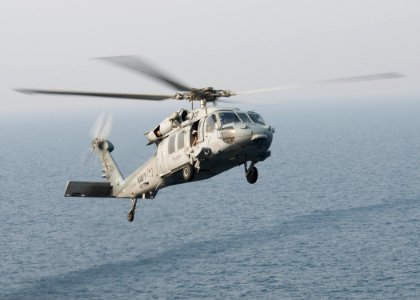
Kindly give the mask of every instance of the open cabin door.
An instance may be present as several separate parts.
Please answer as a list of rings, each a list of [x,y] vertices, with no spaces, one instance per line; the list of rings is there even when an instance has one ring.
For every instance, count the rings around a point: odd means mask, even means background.
[[[209,145],[213,140],[217,138],[216,133],[216,129],[218,125],[216,115],[214,114],[210,114],[206,119],[203,128],[203,134],[207,145]]]

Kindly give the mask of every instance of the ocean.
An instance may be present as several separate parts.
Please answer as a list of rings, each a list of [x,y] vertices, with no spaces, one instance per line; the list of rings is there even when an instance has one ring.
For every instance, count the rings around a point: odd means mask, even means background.
[[[86,160],[89,150],[89,130],[100,110],[60,112],[10,115],[0,119],[0,299],[195,299],[199,298],[220,299],[418,299],[420,295],[420,102],[394,100],[383,103],[345,102],[315,104],[289,103],[285,105],[255,107],[276,130],[271,150],[273,156],[258,164],[259,180],[252,186],[245,180],[243,167],[238,167],[206,181],[184,184],[162,189],[154,200],[139,200],[135,221],[130,224],[125,218],[130,206],[130,200],[63,198],[66,180],[100,180],[100,165],[98,159]],[[128,175],[155,152],[153,146],[146,146],[144,132],[158,124],[171,110],[154,114],[145,112],[139,103],[138,111],[119,109],[114,114],[114,128],[109,138],[115,146],[114,156],[124,175]]]

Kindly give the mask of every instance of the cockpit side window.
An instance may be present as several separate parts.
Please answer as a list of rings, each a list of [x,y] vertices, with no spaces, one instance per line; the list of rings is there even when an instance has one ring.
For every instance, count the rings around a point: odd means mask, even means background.
[[[220,120],[222,126],[226,124],[233,123],[239,123],[241,122],[237,115],[233,112],[229,111],[231,112],[226,111],[228,112],[219,112],[219,116]]]
[[[265,123],[261,115],[257,113],[253,112],[248,112],[249,117],[251,118],[253,122],[258,123],[264,125],[265,125]]]
[[[217,120],[215,115],[214,114],[210,115],[207,119],[206,124],[206,132],[210,132],[214,131]]]
[[[247,123],[253,123],[253,122],[250,118],[246,113],[239,112],[237,113],[242,122]]]

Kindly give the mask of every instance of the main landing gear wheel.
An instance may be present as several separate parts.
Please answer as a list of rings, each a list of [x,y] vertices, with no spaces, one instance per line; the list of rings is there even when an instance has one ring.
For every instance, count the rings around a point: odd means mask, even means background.
[[[194,167],[190,164],[185,164],[182,169],[182,176],[185,181],[187,181],[187,182],[192,180],[194,176],[195,172]]]
[[[257,181],[258,177],[258,172],[257,168],[253,166],[253,167],[250,168],[247,173],[246,176],[247,181],[251,184],[253,184]]]
[[[132,201],[132,205],[130,210],[127,216],[128,221],[131,222],[134,220],[136,206],[137,202],[137,198],[133,198]]]

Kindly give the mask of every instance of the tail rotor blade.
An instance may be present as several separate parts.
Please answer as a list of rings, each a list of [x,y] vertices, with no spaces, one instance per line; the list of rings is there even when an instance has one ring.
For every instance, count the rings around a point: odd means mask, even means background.
[[[97,117],[95,122],[90,131],[91,138],[94,139],[98,138],[101,139],[107,139],[111,131],[113,122],[113,118],[112,113],[108,113],[107,115],[103,112],[102,111],[98,117]]]
[[[104,123],[105,113],[103,112],[101,112],[99,116],[96,118],[95,122],[91,128],[90,131],[91,138],[96,138],[100,135],[103,125],[104,127]]]
[[[80,160],[80,164],[82,168],[87,169],[93,165],[93,159],[96,148],[98,143],[103,140],[107,139],[111,131],[112,127],[112,113],[105,114],[105,112],[101,112],[96,119],[93,125],[90,130],[90,134],[92,141],[91,148],[83,153]]]
[[[100,137],[104,139],[107,139],[111,132],[113,122],[113,118],[112,113],[109,113],[106,118],[100,133]]]
[[[83,167],[87,167],[85,166],[90,165],[93,157],[93,153],[92,149],[88,149],[90,150],[86,150],[82,155],[80,161],[80,165]]]

